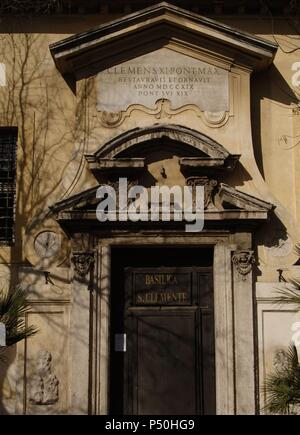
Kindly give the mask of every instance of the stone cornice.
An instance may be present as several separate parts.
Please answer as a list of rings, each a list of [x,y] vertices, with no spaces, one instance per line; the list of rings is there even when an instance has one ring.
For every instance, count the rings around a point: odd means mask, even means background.
[[[78,0],[70,2],[70,0],[61,0],[56,2],[49,0],[22,0],[2,0],[0,8],[0,13],[7,16],[15,16],[21,14],[25,16],[45,16],[51,18],[58,16],[60,17],[73,16],[89,16],[102,14],[112,16],[122,14],[126,14],[139,8],[141,9],[156,3],[156,0],[113,0],[102,0],[100,3],[99,0]],[[221,16],[225,15],[234,16],[249,16],[258,15],[263,16],[272,14],[275,16],[285,16],[289,14],[295,16],[299,15],[299,6],[294,2],[283,0],[272,0],[267,6],[258,0],[221,0],[217,1],[205,0],[189,0],[188,3],[184,0],[173,0],[173,3],[181,7],[204,14]]]
[[[75,35],[50,45],[50,50],[57,68],[66,77],[73,82],[94,75],[98,72],[114,65],[162,47],[171,42],[193,48],[222,58],[229,68],[231,64],[235,63],[251,70],[264,68],[272,62],[277,50],[277,45],[261,38],[254,36],[213,20],[176,7],[167,3],[160,3],[100,26],[87,32]]]
[[[220,206],[216,207],[211,198],[212,206],[204,211],[205,215],[205,221],[212,223],[227,222],[237,226],[245,224],[247,222],[252,224],[267,220],[269,218],[269,214],[275,207],[271,204],[261,200],[250,195],[239,191],[222,183],[219,185],[215,182],[214,186],[216,191],[215,196],[219,197]],[[96,197],[96,193],[98,186],[59,202],[53,205],[50,209],[54,213],[56,218],[63,226],[71,228],[73,225],[83,227],[91,228],[91,223],[94,222],[99,230],[108,226],[97,221],[95,208],[98,202]],[[112,225],[117,227],[120,225],[113,221]],[[171,212],[171,225],[173,221]],[[150,221],[146,226],[151,225]],[[166,226],[165,221],[162,225]],[[116,210],[117,215],[119,210]]]

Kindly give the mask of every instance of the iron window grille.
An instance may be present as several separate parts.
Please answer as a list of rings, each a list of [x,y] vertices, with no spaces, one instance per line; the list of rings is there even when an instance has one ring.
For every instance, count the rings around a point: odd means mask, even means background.
[[[0,245],[5,245],[9,246],[13,244],[15,240],[15,213],[16,191],[16,162],[17,140],[17,127],[0,127]]]

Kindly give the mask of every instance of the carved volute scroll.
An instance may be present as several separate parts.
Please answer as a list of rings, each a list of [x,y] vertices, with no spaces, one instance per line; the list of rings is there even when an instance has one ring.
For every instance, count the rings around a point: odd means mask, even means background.
[[[247,275],[251,272],[252,268],[252,266],[255,262],[254,253],[254,251],[250,250],[241,250],[239,251],[235,251],[232,256],[232,261],[235,266],[237,271],[241,275],[243,280],[245,280]]]
[[[74,253],[74,254],[71,259],[74,265],[75,272],[81,277],[83,278],[87,275],[90,270],[92,265],[94,262],[94,254],[90,252],[84,252],[80,253]]]
[[[186,182],[187,186],[195,187],[198,186],[203,186],[204,188],[204,208],[205,210],[211,207],[214,207],[214,200],[213,202],[215,188],[217,185],[217,181],[213,179],[209,179],[208,177],[204,176],[199,176],[197,177],[189,177]]]

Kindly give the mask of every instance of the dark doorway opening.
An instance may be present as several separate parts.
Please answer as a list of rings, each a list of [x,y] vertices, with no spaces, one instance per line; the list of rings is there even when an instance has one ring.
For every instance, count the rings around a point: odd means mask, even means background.
[[[158,247],[112,247],[111,282],[110,366],[110,413],[115,415],[132,414],[180,415],[193,414],[215,414],[215,378],[213,296],[212,276],[213,248],[209,247],[184,248],[171,246],[159,248]],[[181,394],[176,394],[185,386]]]

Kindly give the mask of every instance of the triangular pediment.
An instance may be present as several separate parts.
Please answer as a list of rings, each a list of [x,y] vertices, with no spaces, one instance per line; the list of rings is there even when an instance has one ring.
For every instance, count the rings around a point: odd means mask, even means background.
[[[265,212],[267,213],[275,207],[267,202],[248,194],[240,191],[221,182],[216,189],[220,206],[218,211],[235,210],[240,210],[246,212]],[[68,211],[86,211],[95,209],[95,208],[99,201],[96,197],[96,192],[101,185],[96,186],[78,194],[72,196],[57,203],[51,207],[51,210],[55,212]],[[219,208],[215,206],[209,208],[208,211],[214,211]],[[118,181],[109,184],[116,187],[118,186]],[[128,188],[132,187],[134,183],[128,186]]]
[[[204,219],[208,227],[220,226],[221,222],[224,227],[228,226],[251,225],[256,225],[261,222],[268,220],[270,212],[274,209],[273,205],[251,195],[247,194],[225,184],[216,182],[205,177],[191,177],[193,180],[187,179],[187,185],[203,185],[205,188],[205,202]],[[98,221],[96,215],[97,206],[101,200],[97,198],[97,190],[104,185],[99,185],[54,204],[50,209],[55,216],[57,220],[67,232],[71,233],[80,227],[81,230],[86,230],[90,231],[95,228],[98,230],[105,229],[108,225]],[[116,212],[118,217],[118,180],[109,184],[116,192]],[[116,221],[108,223],[115,228],[126,226],[129,222],[120,222]],[[174,208],[171,211],[171,218],[170,222],[160,222],[164,227],[173,222],[172,215],[176,207],[173,203]],[[140,223],[145,227],[151,226],[151,220],[149,216],[149,222]],[[133,182],[128,184],[128,189],[138,183]],[[149,202],[149,214],[151,209]],[[129,200],[128,205],[133,200]]]
[[[218,196],[224,210],[228,209],[237,210],[242,210],[248,212],[268,212],[274,208],[273,205],[256,197],[240,191],[234,188],[223,183],[220,183],[218,192]]]
[[[232,65],[236,64],[252,70],[265,68],[272,62],[277,49],[277,45],[261,38],[246,33],[218,22],[176,7],[167,3],[160,3],[100,26],[87,32],[70,37],[51,45],[50,49],[57,68],[67,78],[74,81],[94,75],[113,66],[161,48],[166,46],[180,52],[187,47],[192,51],[202,53],[207,57],[213,58],[215,63],[219,60],[225,68],[229,69]]]

